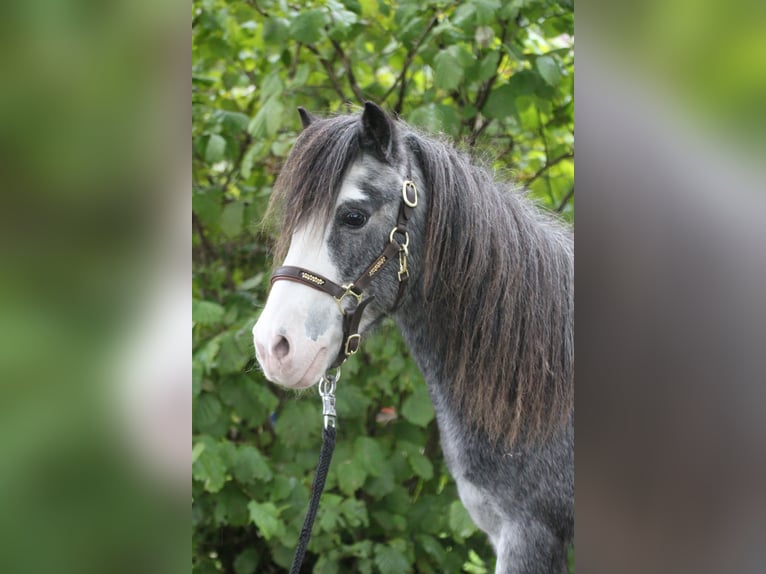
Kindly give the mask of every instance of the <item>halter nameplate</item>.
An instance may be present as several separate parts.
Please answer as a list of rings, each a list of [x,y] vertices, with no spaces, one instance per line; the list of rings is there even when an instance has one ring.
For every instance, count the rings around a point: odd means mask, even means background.
[[[389,260],[385,256],[381,256],[378,260],[373,266],[368,273],[368,277],[373,277],[375,273],[377,273],[385,264]]]

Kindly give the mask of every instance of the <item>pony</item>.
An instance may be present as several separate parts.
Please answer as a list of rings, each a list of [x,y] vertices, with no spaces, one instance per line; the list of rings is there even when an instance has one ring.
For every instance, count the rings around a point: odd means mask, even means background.
[[[434,407],[442,449],[462,502],[477,526],[487,534],[497,555],[495,574],[567,572],[567,553],[574,536],[574,356],[573,233],[569,227],[535,205],[528,197],[446,142],[423,135],[369,101],[361,113],[319,118],[299,108],[303,128],[275,183],[270,206],[281,217],[281,234],[275,247],[275,259],[297,272],[275,272],[273,287],[253,332],[257,360],[268,380],[292,389],[308,388],[355,350],[359,339],[386,315],[392,316],[425,380]],[[363,297],[351,282],[372,273],[365,286],[364,313],[354,311],[359,334],[348,334],[346,313]],[[399,267],[387,263],[398,251]],[[333,301],[328,284],[341,293]]]

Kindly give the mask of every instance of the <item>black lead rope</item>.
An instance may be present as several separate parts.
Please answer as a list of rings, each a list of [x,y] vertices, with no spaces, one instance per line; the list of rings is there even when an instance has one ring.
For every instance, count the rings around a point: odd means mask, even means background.
[[[323,404],[323,411],[324,425],[322,437],[322,446],[312,487],[312,491],[308,509],[301,531],[289,574],[299,574],[300,570],[311,535],[314,521],[317,513],[320,498],[324,488],[336,441],[336,417],[334,392],[340,375],[339,367],[335,374],[330,376],[326,375],[319,381],[319,391]]]

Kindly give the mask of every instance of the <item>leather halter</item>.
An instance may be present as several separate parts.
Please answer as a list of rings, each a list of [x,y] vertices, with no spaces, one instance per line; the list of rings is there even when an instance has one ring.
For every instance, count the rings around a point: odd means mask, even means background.
[[[405,179],[402,186],[402,202],[400,207],[396,225],[389,234],[388,242],[378,257],[351,283],[340,285],[315,272],[297,266],[284,266],[275,270],[271,278],[271,283],[280,280],[288,280],[303,284],[323,292],[333,297],[343,318],[343,339],[338,355],[330,368],[338,368],[348,357],[359,351],[361,336],[358,332],[363,312],[374,296],[363,298],[364,291],[387,263],[399,255],[399,270],[397,275],[399,283],[397,295],[391,312],[395,311],[401,303],[409,277],[407,262],[409,239],[407,225],[418,202],[417,188],[411,180]],[[347,307],[345,300],[350,301]]]

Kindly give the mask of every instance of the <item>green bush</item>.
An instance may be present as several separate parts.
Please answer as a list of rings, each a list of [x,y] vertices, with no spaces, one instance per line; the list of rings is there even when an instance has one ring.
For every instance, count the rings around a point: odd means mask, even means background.
[[[500,177],[510,177],[529,188],[542,205],[573,219],[573,6],[566,0],[474,0],[465,2],[349,0],[309,1],[297,6],[274,0],[251,1],[193,0],[193,417],[193,572],[281,572],[288,568],[306,508],[321,440],[321,408],[314,390],[296,396],[265,381],[254,360],[251,330],[268,292],[273,231],[260,225],[275,178],[301,127],[295,108],[300,105],[319,115],[356,110],[368,98],[427,131],[446,134],[494,166]],[[494,556],[484,534],[476,529],[461,504],[440,452],[433,410],[421,378],[394,326],[387,322],[344,367],[337,395],[339,418],[338,443],[303,570],[317,573],[492,572]],[[384,423],[380,409],[392,407],[397,419]]]

